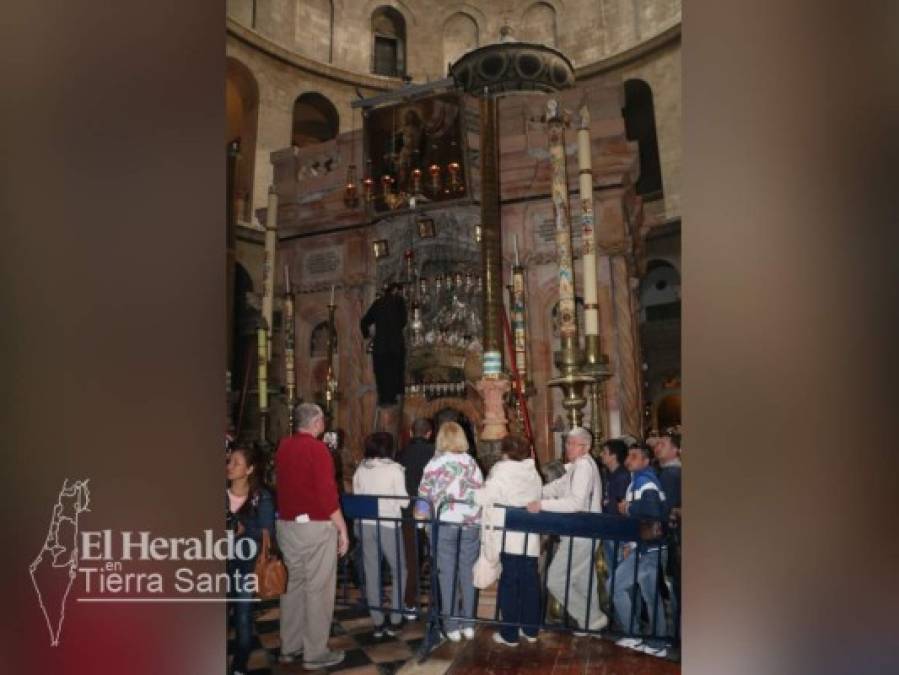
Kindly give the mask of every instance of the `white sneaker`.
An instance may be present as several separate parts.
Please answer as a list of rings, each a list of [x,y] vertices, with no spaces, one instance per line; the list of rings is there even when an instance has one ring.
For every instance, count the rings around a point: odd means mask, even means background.
[[[519,629],[519,637],[525,640],[530,643],[536,643],[538,640],[538,635],[530,636],[524,633],[523,630]]]
[[[623,637],[625,638],[621,638],[614,643],[618,646],[626,648],[639,650],[642,640],[638,638]]]
[[[446,636],[450,641],[455,642],[460,642],[462,638],[461,633],[459,630],[446,631]]]
[[[640,647],[641,651],[646,654],[661,658],[667,658],[667,649],[665,646],[659,647],[653,647],[647,644],[645,644]]]
[[[283,653],[280,653],[278,659],[279,663],[288,664],[298,662],[302,660],[303,649],[300,649],[295,652],[287,654]]]
[[[461,633],[464,638],[469,640],[474,639],[475,635],[475,629],[472,627],[467,627],[462,629]]]
[[[505,641],[497,630],[493,635],[493,641],[498,644],[504,645],[510,647],[517,647],[519,643],[515,642],[509,642]]]

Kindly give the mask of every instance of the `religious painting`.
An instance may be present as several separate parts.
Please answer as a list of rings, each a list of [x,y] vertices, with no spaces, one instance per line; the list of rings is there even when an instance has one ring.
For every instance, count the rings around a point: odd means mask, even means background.
[[[381,259],[389,255],[389,250],[388,241],[385,239],[381,239],[373,242],[372,246],[374,255],[376,259]]]
[[[433,218],[426,218],[420,218],[416,221],[418,230],[419,237],[423,239],[436,237],[436,227]]]
[[[439,94],[374,109],[365,118],[366,179],[370,180],[367,197],[368,203],[376,213],[404,210],[432,202],[442,202],[466,197],[468,190],[461,132],[462,106],[459,94]]]

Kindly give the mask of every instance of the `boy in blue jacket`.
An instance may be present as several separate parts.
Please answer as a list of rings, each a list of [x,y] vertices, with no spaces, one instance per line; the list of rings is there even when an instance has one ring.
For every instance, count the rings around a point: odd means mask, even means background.
[[[651,452],[647,447],[637,445],[630,448],[625,464],[632,477],[624,500],[619,506],[620,514],[644,520],[640,542],[627,544],[623,553],[623,558],[616,567],[613,600],[614,609],[622,628],[626,632],[639,632],[640,626],[639,606],[635,603],[634,574],[637,565],[636,581],[648,613],[650,638],[644,642],[638,638],[624,637],[616,645],[637,649],[656,656],[666,656],[663,638],[667,635],[667,624],[664,607],[658,589],[658,580],[664,567],[664,560],[659,559],[664,553],[662,524],[668,517],[664,493],[657,475],[650,466]],[[635,605],[639,608],[632,618]]]

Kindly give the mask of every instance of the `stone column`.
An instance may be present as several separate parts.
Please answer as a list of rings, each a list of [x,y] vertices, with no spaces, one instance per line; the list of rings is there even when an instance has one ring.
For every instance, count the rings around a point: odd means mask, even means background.
[[[239,143],[235,141],[228,145],[227,152],[226,185],[226,372],[231,373],[231,381],[235,375],[231,371],[234,360],[234,342],[235,322],[234,311],[235,299],[234,295],[236,248],[235,242],[236,226],[235,201],[237,164],[239,156]]]
[[[627,257],[618,253],[610,257],[611,271],[611,287],[617,347],[617,365],[616,370],[619,383],[619,398],[622,432],[639,437],[642,431],[642,421],[640,408],[639,373],[638,367],[639,353],[634,318],[634,310]]]

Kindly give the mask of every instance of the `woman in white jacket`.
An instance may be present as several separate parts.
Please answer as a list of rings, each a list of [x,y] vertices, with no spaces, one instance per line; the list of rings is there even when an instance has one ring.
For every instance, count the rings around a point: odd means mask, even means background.
[[[366,599],[375,628],[375,637],[395,636],[403,619],[400,612],[391,612],[389,625],[385,620],[384,612],[374,608],[382,606],[381,586],[382,587],[380,556],[384,556],[389,564],[392,580],[392,608],[402,608],[402,593],[406,583],[407,572],[401,561],[405,561],[401,531],[397,520],[380,521],[363,520],[358,523],[357,535],[361,541]],[[394,447],[393,436],[386,432],[375,432],[365,439],[364,459],[353,476],[353,492],[357,495],[369,495],[401,497],[378,499],[378,516],[382,519],[401,519],[401,509],[409,505],[405,482],[405,473],[403,467],[392,459]]]
[[[495,550],[499,551],[502,568],[498,588],[498,602],[503,622],[511,624],[503,626],[492,636],[495,642],[513,647],[518,645],[519,635],[530,642],[536,641],[540,619],[540,583],[537,563],[540,550],[540,535],[498,531],[489,535],[494,537]],[[504,526],[505,509],[492,507],[496,505],[523,507],[542,495],[542,482],[531,456],[529,442],[521,436],[509,435],[502,442],[502,459],[493,466],[483,488],[474,492],[475,502],[489,509],[487,519],[495,528]]]

